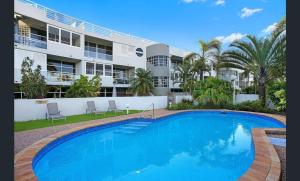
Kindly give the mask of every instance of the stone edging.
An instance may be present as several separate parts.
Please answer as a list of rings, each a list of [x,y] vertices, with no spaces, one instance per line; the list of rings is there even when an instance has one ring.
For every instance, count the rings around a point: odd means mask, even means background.
[[[248,170],[239,180],[243,181],[250,180],[274,180],[278,181],[280,177],[280,162],[277,153],[272,145],[268,140],[266,134],[265,129],[253,129],[252,133],[255,146],[255,159],[251,166]],[[76,131],[88,128],[115,122],[119,122],[126,119],[135,118],[139,115],[137,114],[133,114],[125,117],[121,116],[102,119],[100,123],[95,123],[83,125],[63,131],[54,134],[40,140],[36,142],[30,146],[24,149],[15,155],[14,168],[15,181],[26,181],[37,180],[32,168],[32,163],[33,159],[40,150],[48,144],[53,141],[61,137]],[[246,112],[249,113],[268,116],[278,120],[285,124],[286,120],[284,116],[268,114],[260,113]],[[163,111],[160,115],[155,117],[158,118],[163,117],[169,115],[180,112],[186,112],[184,111]],[[284,131],[285,127],[281,129],[266,129],[269,130],[277,130]],[[231,111],[234,112],[245,112],[243,111]],[[221,111],[227,111],[226,109]]]

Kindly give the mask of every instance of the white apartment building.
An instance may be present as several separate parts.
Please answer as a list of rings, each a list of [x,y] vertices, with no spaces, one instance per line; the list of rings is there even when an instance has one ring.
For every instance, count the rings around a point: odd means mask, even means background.
[[[28,0],[15,0],[14,17],[15,28],[14,41],[14,75],[15,73],[14,81],[16,89],[15,92],[16,98],[22,97],[22,92],[17,88],[21,80],[21,73],[20,71],[22,62],[27,56],[34,61],[34,66],[41,65],[42,69],[42,73],[45,77],[49,92],[48,97],[63,97],[65,92],[75,79],[84,74],[90,78],[99,73],[101,77],[101,96],[111,96],[114,88],[119,96],[129,95],[128,87],[130,87],[129,80],[137,68],[143,68],[151,71],[154,79],[154,95],[166,95],[170,92],[180,92],[178,83],[174,84],[170,77],[172,75],[179,77],[178,73],[175,72],[174,67],[180,63],[186,55],[191,52],[172,47],[168,45],[123,33],[119,32],[100,26],[89,23],[63,14]]]

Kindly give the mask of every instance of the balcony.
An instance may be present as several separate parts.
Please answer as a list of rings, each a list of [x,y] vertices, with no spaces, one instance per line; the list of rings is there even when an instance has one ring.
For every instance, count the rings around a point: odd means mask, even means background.
[[[33,2],[29,0],[18,0],[15,2],[25,5],[30,6],[34,8],[39,10],[47,18],[63,24],[71,26],[71,27],[80,29],[85,31],[86,32],[98,34],[98,35],[108,37],[116,36],[133,40],[141,41],[150,45],[156,43],[155,41],[150,40],[143,38],[120,32],[113,30],[100,26],[80,20],[67,15],[61,13],[50,9],[46,7]]]
[[[74,81],[79,78],[79,75],[77,75],[72,73],[68,73],[52,71],[47,71],[47,75],[46,80],[49,82],[68,82],[70,83]]]
[[[130,84],[130,80],[133,76],[133,74],[130,74],[128,70],[124,69],[114,69],[113,75],[114,83],[117,84]]]
[[[29,36],[24,36],[17,34],[15,34],[14,37],[14,42],[18,44],[34,47],[43,49],[47,49],[47,44],[46,37],[35,34],[31,34],[30,38]]]
[[[85,50],[84,55],[86,57],[99,59],[112,61],[113,58],[112,53],[111,51],[105,49],[97,48],[93,47],[85,46]]]

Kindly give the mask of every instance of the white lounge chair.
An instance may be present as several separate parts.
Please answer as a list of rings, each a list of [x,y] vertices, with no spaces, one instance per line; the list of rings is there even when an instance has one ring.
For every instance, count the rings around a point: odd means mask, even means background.
[[[86,113],[94,113],[95,115],[98,114],[102,114],[105,112],[96,109],[95,102],[93,101],[87,101],[87,106]]]
[[[52,121],[53,124],[53,120],[58,119],[65,119],[66,121],[66,116],[62,115],[60,111],[59,112],[57,103],[47,103],[47,109],[48,113],[47,111],[46,116],[47,120],[49,117]]]
[[[123,110],[117,108],[115,101],[116,100],[108,100],[109,104],[108,111],[123,112]]]

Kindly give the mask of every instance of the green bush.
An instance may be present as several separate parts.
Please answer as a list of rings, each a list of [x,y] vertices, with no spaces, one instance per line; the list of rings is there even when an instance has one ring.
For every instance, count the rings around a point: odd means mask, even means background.
[[[66,93],[66,97],[70,98],[89,97],[94,97],[98,96],[100,92],[101,80],[99,75],[95,75],[90,81],[87,76],[81,75],[80,74],[80,78],[74,81],[74,82],[67,91]]]
[[[278,111],[263,107],[260,101],[249,101],[234,105],[232,104],[222,105],[204,104],[197,105],[197,106],[190,102],[183,102],[176,104],[172,104],[171,107],[168,107],[169,110],[179,110],[198,109],[224,109],[242,111],[258,112],[269,113],[279,113]]]
[[[250,86],[249,86],[242,89],[241,92],[245,94],[256,94],[257,92],[257,91],[254,85]]]
[[[262,106],[261,102],[259,100],[257,101],[249,101],[243,102],[239,104],[234,105],[234,110],[246,111],[255,112],[273,113],[276,113],[276,110],[273,110]]]
[[[275,97],[279,99],[279,102],[275,105],[277,110],[280,111],[284,111],[285,113],[286,109],[286,93],[284,89],[280,89],[282,90],[277,91],[274,93]]]
[[[212,77],[208,77],[207,79],[197,82],[197,86],[193,92],[193,98],[197,101],[198,101],[200,105],[227,105],[232,103],[232,99],[233,89],[230,82],[225,81],[217,78]]]
[[[195,107],[192,102],[180,102],[182,103],[173,104],[167,108],[170,110],[183,110],[194,109]]]
[[[267,95],[269,99],[273,102],[275,106],[279,106],[278,105],[280,101],[280,98],[279,98],[275,96],[275,92],[282,90],[285,90],[286,88],[286,82],[282,81],[274,81],[276,82],[269,83],[268,87],[267,88]]]

